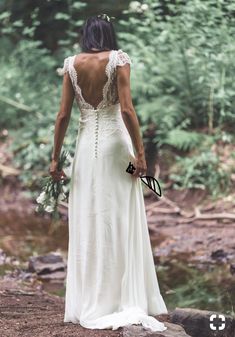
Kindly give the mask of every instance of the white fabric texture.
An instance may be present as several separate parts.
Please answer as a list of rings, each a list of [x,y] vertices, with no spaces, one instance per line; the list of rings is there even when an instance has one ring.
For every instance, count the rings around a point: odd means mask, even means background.
[[[134,153],[132,141],[122,118],[115,80],[117,66],[122,66],[127,63],[132,64],[128,54],[119,49],[110,51],[108,63],[105,70],[108,78],[103,91],[103,99],[96,110],[86,102],[76,81],[78,76],[73,65],[75,55],[65,59],[63,68],[58,71],[63,76],[68,70],[75,92],[75,96],[80,112],[79,124],[74,157],[72,161],[69,201],[69,236],[65,304],[64,322],[80,323],[83,327],[91,329],[110,329],[114,330],[130,324],[140,324],[153,331],[161,331],[166,330],[165,324],[150,315],[167,313],[167,309],[159,289],[151,247],[147,223],[141,180],[125,172],[130,160],[133,164]]]

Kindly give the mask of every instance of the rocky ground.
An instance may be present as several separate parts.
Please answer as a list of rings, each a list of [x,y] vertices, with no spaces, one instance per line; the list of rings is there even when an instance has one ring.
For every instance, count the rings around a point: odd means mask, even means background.
[[[63,322],[64,304],[64,298],[49,294],[39,288],[37,284],[29,286],[26,282],[18,281],[14,279],[6,279],[0,281],[0,325],[1,337],[79,337],[134,337],[138,336],[143,337],[222,337],[235,337],[235,320],[231,317],[225,316],[225,328],[221,331],[213,331],[210,327],[210,317],[212,312],[193,309],[179,308],[172,311],[167,315],[154,316],[164,323],[168,330],[161,332],[153,332],[148,329],[143,328],[142,325],[131,325],[114,330],[108,329],[87,329],[77,324],[69,322]]]
[[[14,279],[5,280],[0,282],[0,297],[1,301],[0,308],[0,325],[1,337],[30,337],[34,336],[41,337],[85,337],[98,336],[96,337],[134,336],[138,333],[139,336],[177,336],[184,337],[188,336],[180,326],[169,322],[169,315],[157,316],[159,320],[166,322],[168,329],[167,333],[161,333],[149,334],[148,331],[140,326],[120,328],[113,331],[108,329],[102,330],[97,329],[93,330],[84,328],[78,324],[68,323],[63,323],[64,301],[61,297],[49,294],[41,289],[38,285],[30,286],[25,282],[17,281]]]
[[[178,259],[185,260],[198,267],[201,268],[218,263],[226,263],[232,274],[235,274],[235,244],[234,240],[235,224],[235,218],[234,205],[235,195],[226,196],[213,202],[204,195],[203,191],[195,190],[188,190],[183,192],[173,191],[167,192],[160,200],[156,201],[146,199],[146,207],[149,230],[153,247],[156,263],[166,261],[175,257]]]

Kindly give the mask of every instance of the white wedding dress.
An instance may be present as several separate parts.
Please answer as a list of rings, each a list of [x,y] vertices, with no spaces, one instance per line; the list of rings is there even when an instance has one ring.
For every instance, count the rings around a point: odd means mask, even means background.
[[[156,331],[166,330],[165,325],[150,315],[167,313],[167,309],[160,292],[154,264],[146,218],[145,207],[141,182],[140,178],[135,178],[125,171],[130,160],[133,164],[134,153],[131,139],[123,120],[121,114],[117,91],[116,74],[116,67],[127,63],[133,64],[127,53],[120,49],[110,51],[109,58],[105,70],[107,77],[107,81],[103,89],[103,99],[96,109],[84,100],[81,89],[77,82],[79,75],[75,69],[74,64],[75,55],[65,58],[63,68],[57,69],[60,76],[68,71],[71,79],[80,113],[78,132],[75,151],[71,167],[71,175],[69,199],[69,237],[64,322],[80,323],[81,326],[92,329],[115,329],[131,324],[141,324],[146,328]]]

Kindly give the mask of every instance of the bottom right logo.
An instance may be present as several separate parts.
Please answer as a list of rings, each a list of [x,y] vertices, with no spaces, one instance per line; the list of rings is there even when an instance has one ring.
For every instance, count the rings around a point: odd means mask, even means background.
[[[213,330],[224,330],[225,328],[225,316],[221,314],[212,314],[210,317],[210,329]]]

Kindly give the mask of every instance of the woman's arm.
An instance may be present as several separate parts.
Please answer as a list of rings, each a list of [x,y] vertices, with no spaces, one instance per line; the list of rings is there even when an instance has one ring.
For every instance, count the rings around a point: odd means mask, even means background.
[[[136,166],[136,170],[132,176],[138,177],[140,172],[144,175],[147,169],[145,158],[144,148],[142,139],[138,119],[135,110],[133,106],[130,87],[130,64],[126,64],[123,66],[117,66],[117,83],[119,100],[121,108],[122,117],[125,124],[131,137],[136,153],[136,159],[137,157]]]
[[[74,95],[74,91],[69,74],[70,73],[66,72],[63,78],[62,93],[59,111],[56,118],[54,136],[54,146],[51,158],[52,160],[50,168],[50,173],[54,178],[58,178],[57,166],[60,153],[63,143],[64,138],[69,122],[73,103],[75,94]]]

